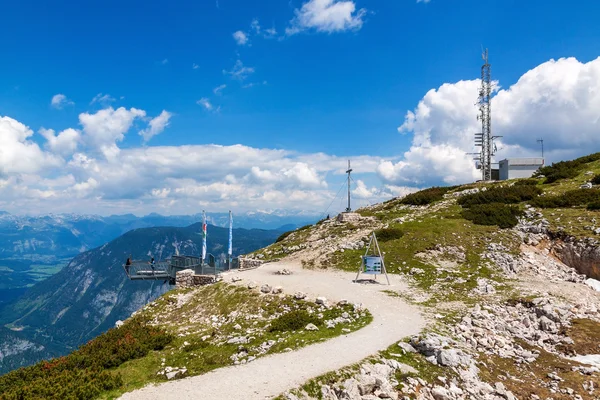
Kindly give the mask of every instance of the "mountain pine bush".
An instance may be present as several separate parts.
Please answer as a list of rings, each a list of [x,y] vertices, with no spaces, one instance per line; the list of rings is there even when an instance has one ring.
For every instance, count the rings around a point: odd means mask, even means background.
[[[595,175],[592,179],[591,182],[591,183],[596,185],[600,185],[600,174]]]
[[[517,217],[523,215],[523,212],[517,207],[499,203],[492,203],[490,204],[476,204],[467,209],[465,209],[460,213],[464,218],[478,225],[496,225],[500,228],[511,228],[517,225],[518,221]]]
[[[595,153],[569,161],[562,161],[557,163],[553,163],[552,165],[540,168],[534,175],[535,176],[544,175],[546,178],[544,182],[546,184],[555,182],[564,179],[570,179],[575,177],[582,171],[586,164],[595,161],[600,160],[600,153]]]
[[[598,201],[592,202],[587,205],[587,209],[592,211],[596,211],[600,210],[600,200]]]
[[[380,229],[376,231],[375,232],[378,241],[381,242],[385,242],[393,240],[400,239],[404,234],[404,233],[401,229],[397,228],[386,228],[384,229]]]
[[[128,321],[121,327],[112,329],[92,340],[69,355],[47,361],[42,361],[32,366],[18,369],[0,377],[0,400],[35,399],[94,399],[104,392],[119,388],[123,383],[120,375],[110,372],[109,369],[116,367],[129,360],[142,357],[152,350],[161,350],[174,338],[162,329],[148,325],[138,317]]]
[[[474,205],[497,203],[508,204],[514,204],[534,199],[542,193],[542,189],[538,187],[529,185],[513,185],[515,186],[503,187],[494,187],[488,190],[472,194],[466,195],[458,199],[457,203],[465,207],[470,207]]]
[[[272,332],[279,332],[296,331],[300,329],[304,329],[307,325],[311,323],[315,325],[322,325],[322,321],[315,316],[311,315],[305,310],[295,310],[284,314],[273,320],[269,329]]]
[[[457,188],[457,186],[451,186],[449,187],[434,187],[427,189],[425,189],[415,193],[412,193],[402,198],[401,203],[408,205],[426,205],[443,199],[444,194],[452,190]]]
[[[568,191],[563,194],[554,196],[542,196],[535,199],[531,202],[532,206],[543,208],[563,208],[579,206],[600,201],[600,189],[577,189],[575,190]]]

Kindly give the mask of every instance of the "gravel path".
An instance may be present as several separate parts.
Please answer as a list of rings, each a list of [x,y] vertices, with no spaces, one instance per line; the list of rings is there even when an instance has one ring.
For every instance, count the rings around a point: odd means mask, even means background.
[[[418,309],[395,297],[391,297],[380,291],[386,289],[401,290],[406,287],[399,276],[390,275],[391,287],[384,285],[351,283],[356,274],[334,271],[314,271],[302,269],[299,264],[280,262],[266,264],[258,269],[228,275],[225,279],[229,282],[232,275],[237,274],[243,279],[240,284],[255,281],[259,286],[264,283],[283,287],[285,293],[305,292],[312,298],[323,296],[332,301],[344,299],[354,303],[362,303],[373,315],[373,322],[363,329],[294,351],[266,356],[244,365],[224,367],[202,375],[145,387],[121,396],[125,400],[172,399],[176,400],[193,399],[263,400],[272,398],[287,390],[301,385],[310,379],[355,363],[386,348],[403,337],[419,333],[425,322]],[[276,275],[276,271],[284,268],[293,271],[293,275]],[[385,277],[378,277],[379,282],[385,282]]]

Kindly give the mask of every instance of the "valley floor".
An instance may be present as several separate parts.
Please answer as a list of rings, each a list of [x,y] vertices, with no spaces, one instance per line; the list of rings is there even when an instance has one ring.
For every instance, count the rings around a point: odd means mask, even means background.
[[[246,364],[222,368],[206,374],[143,388],[121,396],[122,400],[149,399],[241,399],[265,399],[272,398],[311,379],[333,370],[339,369],[358,362],[388,347],[402,338],[419,333],[425,325],[425,321],[418,308],[407,303],[398,297],[390,297],[383,290],[401,291],[407,287],[401,276],[390,274],[391,287],[386,284],[384,277],[378,277],[380,284],[361,284],[353,283],[356,274],[333,270],[318,271],[303,269],[299,263],[278,262],[266,264],[255,270],[235,274],[243,279],[237,283],[246,285],[253,281],[260,285],[266,283],[272,286],[282,286],[286,293],[304,292],[311,298],[322,296],[334,302],[344,299],[353,303],[360,303],[371,312],[374,321],[366,327],[358,331],[295,351],[271,355]],[[292,271],[292,275],[277,275],[276,271],[285,269]],[[234,275],[229,275],[224,278],[229,281]]]

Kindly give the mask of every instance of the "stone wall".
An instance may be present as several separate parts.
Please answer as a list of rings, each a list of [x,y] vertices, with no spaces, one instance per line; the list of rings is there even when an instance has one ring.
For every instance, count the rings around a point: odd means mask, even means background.
[[[344,213],[340,213],[337,217],[338,222],[356,222],[361,220],[361,215],[357,213],[349,212],[342,212]]]
[[[176,284],[177,288],[188,288],[197,286],[201,286],[211,284],[215,282],[215,277],[207,275],[195,275],[193,270],[188,269],[181,271],[176,272]]]
[[[264,263],[264,261],[256,259],[242,258],[240,256],[239,261],[239,268],[240,270],[247,269],[256,268],[260,266]]]

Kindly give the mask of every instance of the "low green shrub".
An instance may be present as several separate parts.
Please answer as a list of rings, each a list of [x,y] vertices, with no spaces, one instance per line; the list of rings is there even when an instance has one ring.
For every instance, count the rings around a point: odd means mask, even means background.
[[[596,189],[577,189],[575,190],[568,191],[563,194],[555,196],[541,196],[533,200],[531,204],[536,207],[545,208],[566,208],[584,205],[598,201],[600,201],[600,190]]]
[[[587,209],[595,211],[600,210],[600,201],[594,201],[596,202],[592,202],[587,205]]]
[[[397,228],[386,228],[384,229],[380,229],[375,231],[376,236],[378,241],[381,242],[385,242],[393,240],[400,239],[404,234],[404,233],[401,229]]]
[[[600,185],[600,174],[595,175],[591,180],[591,183],[596,185]]]
[[[275,243],[278,243],[284,240],[295,231],[287,231],[282,234],[276,239]]]
[[[464,218],[478,225],[496,225],[500,228],[511,228],[517,225],[518,222],[517,217],[521,216],[524,213],[515,206],[511,206],[499,203],[491,203],[489,204],[480,204],[474,205],[469,208],[462,211],[461,214]]]
[[[47,361],[42,361],[32,366],[18,369],[0,377],[0,399],[4,400],[23,399],[90,399],[98,397],[101,393],[119,388],[123,383],[120,375],[112,373],[107,369],[118,366],[127,361],[145,356],[150,350],[160,350],[174,339],[162,329],[145,324],[140,318],[134,318],[119,328],[114,328],[92,340],[69,355]]]
[[[536,179],[522,179],[524,180],[519,180],[514,183],[515,186],[535,186],[540,182]]]
[[[280,316],[272,321],[269,330],[272,332],[277,332],[296,331],[304,328],[309,324],[321,325],[323,323],[317,317],[310,314],[305,310],[294,310]]]
[[[533,175],[536,176],[544,175],[546,178],[544,183],[552,183],[562,179],[570,179],[577,176],[585,166],[585,164],[599,160],[600,160],[600,153],[595,153],[569,161],[563,161],[547,166],[541,168]]]
[[[401,204],[414,205],[426,205],[443,199],[443,195],[452,190],[457,188],[457,186],[452,186],[448,187],[434,187],[422,190],[418,192],[409,194],[400,200]]]
[[[530,200],[538,196],[543,192],[541,188],[535,186],[525,185],[514,185],[516,186],[504,187],[494,187],[487,190],[472,194],[466,195],[458,199],[457,203],[465,207],[470,207],[474,205],[495,203],[514,204]]]

